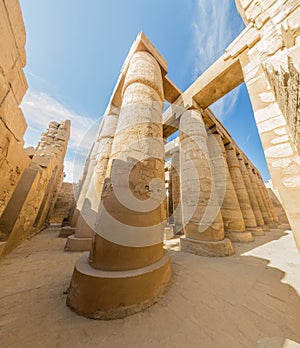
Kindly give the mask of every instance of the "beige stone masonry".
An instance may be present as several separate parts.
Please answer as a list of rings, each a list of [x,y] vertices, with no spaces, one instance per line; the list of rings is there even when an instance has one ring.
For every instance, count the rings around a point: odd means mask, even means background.
[[[244,219],[245,225],[247,231],[251,231],[251,233],[255,235],[255,233],[261,234],[261,229],[257,229],[257,224],[256,220],[250,201],[249,197],[243,178],[240,167],[239,161],[236,154],[236,150],[231,144],[227,144],[226,147],[227,161],[231,177],[239,203],[242,213]]]
[[[268,229],[268,228],[265,224],[256,196],[250,177],[250,175],[246,167],[243,156],[239,153],[238,157],[241,173],[243,178],[244,184],[247,190],[249,198],[255,218],[257,223],[258,228],[257,226],[255,233],[253,230],[252,233],[254,235],[264,235],[264,229]]]
[[[158,295],[164,291],[169,282],[171,273],[169,257],[163,250],[163,235],[166,218],[165,209],[164,148],[162,128],[163,88],[162,76],[163,66],[159,65],[156,59],[159,55],[154,51],[153,55],[145,51],[137,51],[133,53],[132,48],[125,63],[126,73],[122,90],[122,104],[110,159],[108,177],[105,181],[97,223],[90,254],[82,257],[75,266],[67,301],[68,305],[79,314],[98,319],[113,319],[123,317],[141,310],[154,302]]]
[[[209,151],[207,145],[207,135],[205,126],[200,111],[192,109],[185,112],[182,116],[180,122],[180,170],[181,188],[183,219],[183,228],[185,237],[181,239],[181,250],[185,251],[192,252],[198,255],[211,256],[227,256],[232,255],[234,251],[230,241],[224,238],[224,227],[219,203],[214,190],[213,174],[210,165]]]
[[[209,134],[209,144],[213,144],[208,147],[209,149],[213,168],[214,166],[216,191],[221,209],[222,216],[224,224],[225,234],[231,241],[238,242],[251,242],[253,239],[251,232],[246,231],[245,224],[234,186],[228,168],[226,152],[222,138],[222,137],[219,133]],[[225,168],[222,170],[219,168]],[[215,143],[219,146],[214,145]]]
[[[68,251],[86,251],[90,250],[91,243],[96,224],[98,211],[101,199],[102,190],[106,176],[108,162],[110,157],[113,140],[117,125],[118,118],[117,114],[103,115],[103,120],[101,124],[97,140],[97,148],[93,165],[90,169],[90,173],[86,179],[86,187],[88,186],[87,191],[83,190],[81,193],[81,199],[83,199],[82,206],[78,218],[74,235],[68,237],[65,248]]]

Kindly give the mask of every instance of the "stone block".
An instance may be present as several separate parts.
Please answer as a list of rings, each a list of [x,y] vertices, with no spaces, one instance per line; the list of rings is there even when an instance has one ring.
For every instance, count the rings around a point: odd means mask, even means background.
[[[15,64],[12,68],[6,75],[7,79],[10,84],[16,100],[18,104],[20,104],[28,88],[28,86],[26,78],[21,64],[20,59],[18,59]]]
[[[22,111],[19,107],[16,99],[12,90],[10,90],[3,101],[0,107],[0,117],[13,134],[17,140],[22,141],[27,127],[27,123],[26,122]]]
[[[1,54],[0,57],[0,66],[5,75],[13,67],[18,57],[18,50],[15,43],[15,39],[6,9],[6,6],[2,0],[0,3],[0,33],[1,31],[0,40],[0,50]]]

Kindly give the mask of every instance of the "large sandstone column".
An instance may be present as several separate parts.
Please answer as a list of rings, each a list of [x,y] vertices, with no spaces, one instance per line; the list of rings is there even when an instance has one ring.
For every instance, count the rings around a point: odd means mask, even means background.
[[[272,201],[267,188],[262,178],[258,172],[257,175],[262,185],[261,186],[268,204],[271,214],[273,218],[273,221],[277,224],[277,228],[281,223],[278,216],[278,215],[276,212]]]
[[[94,162],[91,168],[91,171],[86,179],[87,183],[86,185],[87,189],[82,192],[82,196],[85,192],[84,200],[81,204],[82,206],[77,222],[75,234],[68,237],[65,248],[68,251],[86,251],[90,250],[92,237],[95,230],[96,219],[101,198],[101,195],[106,173],[108,162],[111,152],[113,140],[117,125],[118,117],[117,112],[105,115],[102,123],[101,130],[96,143],[95,152],[96,152]]]
[[[248,169],[250,177],[251,182],[255,193],[256,197],[261,213],[263,217],[264,223],[268,228],[265,228],[264,231],[269,231],[269,226],[270,221],[268,211],[267,213],[266,207],[262,198],[261,194],[256,177],[254,173],[252,168],[250,167],[248,163],[246,165]]]
[[[187,111],[181,116],[180,125],[180,166],[181,188],[183,219],[183,228],[185,236],[180,239],[181,250],[199,255],[208,256],[231,256],[234,252],[230,239],[224,239],[224,227],[219,205],[214,189],[212,172],[210,166],[206,129],[200,111],[192,109]]]
[[[210,144],[209,149],[213,165],[215,169],[216,176],[215,177],[219,202],[221,208],[221,212],[224,224],[225,236],[235,242],[251,242],[253,239],[251,232],[245,230],[245,224],[237,196],[231,178],[228,167],[226,153],[222,138],[219,133],[209,134],[209,142]],[[219,168],[224,167],[224,173],[221,173]]]
[[[274,216],[273,216],[270,204],[270,199],[265,190],[265,187],[263,182],[260,178],[256,172],[255,174],[260,192],[268,214],[269,220],[269,227],[273,228],[277,228],[278,227],[277,223],[274,219]]]
[[[179,149],[175,149],[172,153],[170,171],[170,189],[169,193],[171,197],[170,197],[172,204],[172,214],[171,218],[174,225],[174,234],[178,234],[182,232],[183,225],[182,216],[181,197],[180,178]]]
[[[264,231],[267,230],[268,232],[269,228],[266,224],[265,226],[264,220],[254,191],[254,188],[251,181],[250,176],[245,164],[244,159],[240,154],[238,156],[240,168],[243,177],[244,183],[248,193],[250,201],[255,217],[258,226],[261,230],[262,231],[261,235],[264,235]],[[259,235],[259,234],[258,230],[255,234],[255,235]]]
[[[134,53],[130,61],[124,84],[122,105],[108,169],[109,176],[104,185],[99,215],[90,255],[86,254],[76,263],[67,300],[67,304],[78,313],[91,318],[104,319],[120,318],[139,311],[153,303],[169,284],[171,273],[169,255],[163,250],[163,236],[165,221],[164,201],[165,197],[164,178],[164,148],[162,132],[163,87],[160,67],[155,59],[146,51]]]
[[[245,224],[246,230],[251,232],[253,236],[254,235],[262,235],[263,233],[262,229],[257,227],[257,223],[250,201],[249,197],[243,178],[240,168],[239,161],[237,157],[236,151],[232,144],[227,144],[226,147],[227,161],[229,169],[230,174],[233,184],[238,200],[244,220]]]
[[[99,143],[98,141],[95,141],[91,149],[85,164],[84,170],[82,176],[80,180],[79,187],[76,199],[77,200],[76,205],[71,222],[71,227],[76,227],[79,217],[84,201],[89,185],[96,163],[96,161],[95,161]]]

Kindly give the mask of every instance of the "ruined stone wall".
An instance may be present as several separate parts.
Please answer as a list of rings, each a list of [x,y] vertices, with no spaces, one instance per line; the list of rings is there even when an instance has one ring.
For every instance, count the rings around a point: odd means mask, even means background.
[[[74,185],[73,183],[63,182],[60,190],[52,213],[50,217],[50,224],[53,224],[64,225],[62,224],[69,220],[70,216],[75,205],[74,189]]]
[[[266,36],[264,42],[263,50],[260,49],[264,62],[264,68],[275,95],[277,101],[290,129],[291,136],[300,153],[300,58],[300,6],[298,1],[247,1],[236,1],[239,10],[244,20],[246,25],[252,25]],[[268,39],[268,46],[265,45]]]
[[[299,82],[300,30],[300,1],[292,0],[271,1],[267,0],[260,1],[252,0],[236,0],[237,7],[247,27],[243,32],[227,49],[228,57],[239,59],[250,98],[272,181],[275,188],[279,193],[283,205],[287,214],[299,251],[300,249],[300,218],[299,207],[300,185],[300,169],[299,104]]]
[[[0,216],[1,216],[25,168],[29,166],[30,160],[23,148],[23,138],[27,125],[22,112],[19,106],[27,89],[27,84],[23,69],[26,63],[25,45],[26,35],[21,12],[18,0],[0,0],[0,94],[0,175],[1,179],[0,184]]]
[[[56,157],[56,165],[52,173],[47,185],[42,203],[39,210],[34,226],[37,231],[45,227],[49,224],[49,219],[62,184],[63,176],[63,164],[70,132],[70,121],[66,121],[61,123],[51,122],[49,126],[48,131],[43,133],[35,154],[32,160],[33,163],[36,163],[43,168],[48,166],[49,161],[52,157]]]
[[[7,254],[25,239],[31,237],[47,224],[50,217],[51,210],[57,196],[57,191],[60,187],[63,176],[63,163],[70,132],[70,121],[66,121],[59,123],[51,122],[47,132],[43,134],[34,154],[29,167],[25,169],[0,219],[0,258]]]

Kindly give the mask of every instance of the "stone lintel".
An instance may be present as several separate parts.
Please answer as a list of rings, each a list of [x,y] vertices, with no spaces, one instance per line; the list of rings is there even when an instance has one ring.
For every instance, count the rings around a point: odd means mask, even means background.
[[[171,104],[175,102],[180,96],[182,92],[180,90],[170,79],[168,76],[164,76],[163,81],[164,95],[166,100]]]
[[[105,112],[105,115],[109,113],[111,109],[120,107],[122,102],[122,91],[124,83],[125,78],[129,64],[132,57],[136,52],[142,51],[146,51],[150,53],[156,60],[161,68],[163,79],[164,92],[165,98],[168,102],[173,103],[181,94],[181,92],[175,84],[166,76],[168,68],[167,62],[143,32],[140,32],[131,47],[123,65],[110,100]]]

